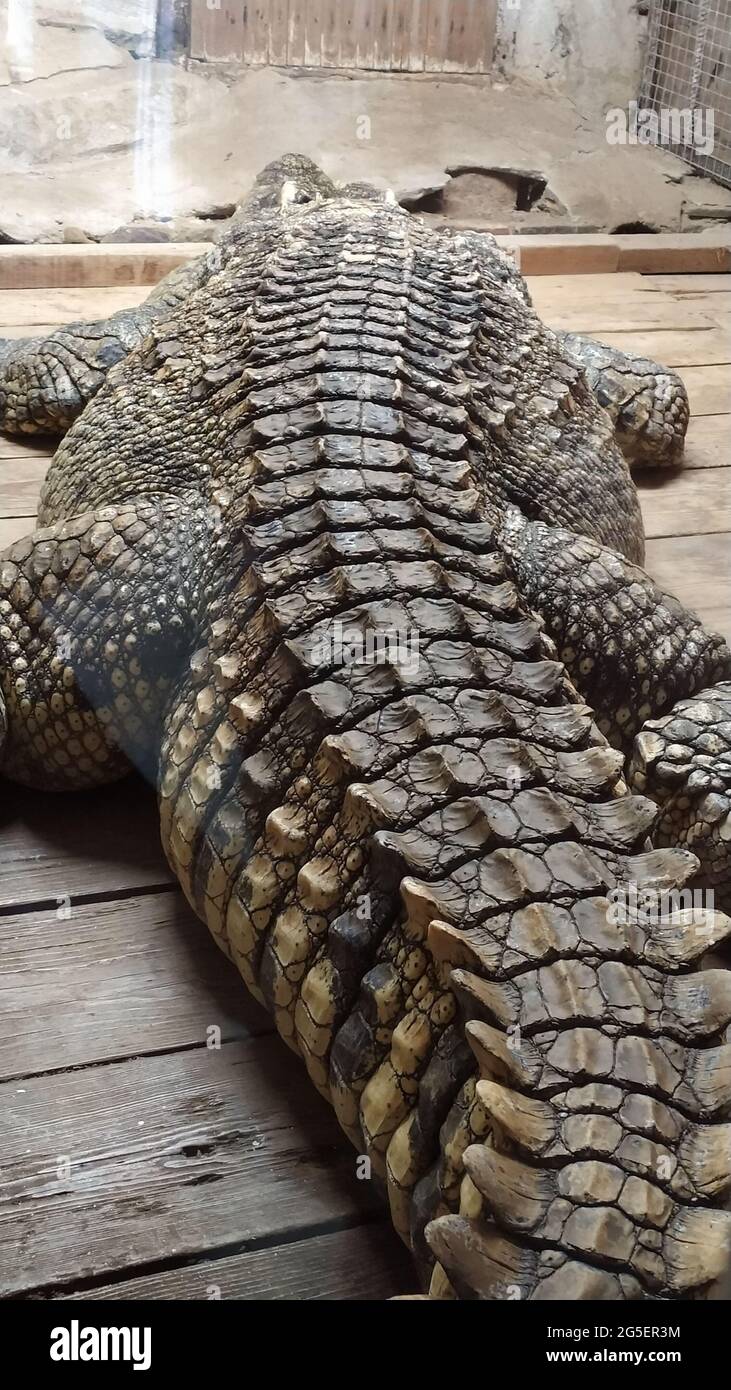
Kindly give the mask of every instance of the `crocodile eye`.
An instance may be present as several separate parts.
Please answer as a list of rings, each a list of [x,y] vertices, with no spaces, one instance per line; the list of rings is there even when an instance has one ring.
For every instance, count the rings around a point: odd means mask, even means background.
[[[314,194],[306,188],[298,184],[293,180],[288,179],[283,184],[281,188],[279,200],[282,206],[307,203],[313,201]]]

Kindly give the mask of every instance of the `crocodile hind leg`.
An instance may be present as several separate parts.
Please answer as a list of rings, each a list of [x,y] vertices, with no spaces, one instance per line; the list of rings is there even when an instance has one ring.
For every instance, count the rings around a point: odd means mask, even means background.
[[[614,424],[617,443],[631,466],[674,467],[680,465],[689,418],[689,407],[686,387],[678,374],[648,359],[627,354],[616,348],[574,333],[557,333],[566,352],[584,370],[588,384],[600,403],[609,413]]]
[[[10,779],[41,788],[64,790],[101,784],[124,776],[133,761],[150,778],[156,777],[158,727],[171,682],[193,645],[193,578],[209,541],[205,515],[185,508],[179,499],[153,498],[99,508],[39,530],[8,548],[0,558],[0,700],[4,737],[0,742],[0,771]]]
[[[635,740],[629,770],[631,786],[648,794],[660,805],[661,813],[655,832],[656,843],[685,845],[701,859],[699,886],[716,894],[723,906],[731,905],[731,682],[725,681],[679,702],[666,717],[649,721]]]
[[[600,728],[614,745],[631,756],[629,775],[633,787],[651,795],[663,809],[656,833],[660,844],[685,844],[702,860],[699,883],[728,895],[731,885],[731,665],[731,652],[722,637],[706,631],[697,616],[657,587],[644,571],[590,539],[539,523],[528,522],[515,510],[507,516],[501,535],[520,587],[543,617],[578,690],[593,705]]]

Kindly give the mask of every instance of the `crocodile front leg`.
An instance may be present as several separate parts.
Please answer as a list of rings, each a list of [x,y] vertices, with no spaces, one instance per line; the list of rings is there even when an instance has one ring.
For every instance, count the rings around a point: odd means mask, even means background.
[[[219,253],[215,250],[170,272],[140,305],[119,311],[102,320],[70,323],[43,337],[0,339],[0,430],[10,434],[64,434],[100,388],[110,369],[140,344],[153,324],[166,317],[212,273],[218,263]]]
[[[675,372],[651,360],[625,353],[614,347],[574,333],[558,333],[557,337],[570,358],[583,368],[588,384],[602,406],[607,410],[614,425],[616,441],[630,464],[645,467],[677,467],[681,462],[690,413],[687,392],[681,377]]]
[[[439,1260],[432,1291],[482,1297],[587,1297],[666,1296],[705,1288],[723,1269],[731,1219],[714,1205],[729,1183],[728,1127],[718,1123],[731,1101],[731,1050],[721,1039],[731,1015],[731,992],[725,972],[688,973],[693,960],[731,927],[721,914],[682,915],[670,897],[697,866],[688,852],[644,848],[656,809],[621,783],[622,755],[606,746],[509,578],[479,498],[445,458],[413,477],[414,458],[400,444],[352,439],[360,467],[349,474],[324,467],[322,452],[340,448],[336,439],[303,443],[296,481],[263,481],[248,498],[244,530],[250,562],[224,611],[216,610],[167,719],[162,759],[161,806],[164,845],[189,898],[333,1105],[347,1133],[387,1184],[395,1224],[429,1268],[424,1232]],[[616,920],[615,904],[626,890],[631,907]],[[277,450],[258,464],[269,478]]]
[[[134,762],[153,782],[156,778],[161,715],[195,639],[195,586],[216,538],[214,514],[191,499],[155,497],[95,509],[42,529],[12,545],[0,558],[0,711],[5,729],[0,728],[0,769],[5,777],[37,788],[67,790],[116,781]]]

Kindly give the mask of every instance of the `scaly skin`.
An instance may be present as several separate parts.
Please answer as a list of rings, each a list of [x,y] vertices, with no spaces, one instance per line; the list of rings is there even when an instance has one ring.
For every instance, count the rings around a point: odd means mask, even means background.
[[[648,359],[629,356],[614,348],[576,334],[559,334],[563,348],[584,370],[589,385],[614,422],[616,440],[629,462],[647,467],[674,467],[680,463],[690,414],[687,393],[683,383],[677,374]]]
[[[731,678],[731,652],[722,637],[704,630],[697,616],[657,586],[643,570],[589,538],[538,522],[529,522],[515,509],[506,511],[500,534],[514,577],[525,600],[546,617],[547,626],[572,680],[593,708],[599,728],[613,745],[629,753],[635,736],[647,720],[666,714],[675,704],[709,686]],[[709,754],[726,751],[721,744]]]
[[[215,249],[202,258],[175,269],[159,284],[142,304],[133,309],[120,310],[105,320],[89,323],[77,322],[60,327],[49,336],[15,340],[0,339],[0,428],[11,434],[61,434],[68,429],[101,387],[111,367],[125,358],[157,320],[165,317],[202,283],[210,268],[216,264]]]
[[[202,257],[173,270],[157,284],[141,305],[112,314],[108,319],[91,323],[77,322],[63,326],[50,335],[22,340],[0,339],[0,429],[12,434],[64,434],[101,387],[110,368],[136,348],[153,325],[179,306],[220,267],[221,257],[215,246]],[[249,194],[239,204],[231,225],[233,229],[268,207],[279,206],[283,182],[288,184],[287,193],[293,200],[305,202],[335,195],[335,186],[319,169],[301,156],[289,155],[262,171]]]
[[[120,776],[129,758],[157,771],[163,846],[186,894],[385,1184],[394,1218],[435,1297],[646,1298],[702,1294],[725,1269],[731,1217],[718,1206],[731,1181],[729,1146],[731,979],[724,970],[696,971],[702,954],[731,931],[723,913],[678,911],[672,897],[698,868],[686,848],[648,846],[656,806],[624,785],[622,753],[607,745],[545,631],[514,543],[516,504],[550,529],[560,523],[627,557],[598,598],[606,622],[643,544],[636,497],[606,414],[555,337],[537,321],[514,269],[482,238],[429,230],[382,199],[298,184],[287,169],[281,207],[265,203],[230,229],[196,288],[114,368],[59,448],[44,489],[39,530],[0,561],[0,676],[8,721],[4,771],[33,785],[73,786]],[[402,645],[370,663],[344,658],[337,639],[386,639],[397,631]],[[663,713],[657,683],[646,693],[651,715]],[[722,647],[708,638],[709,661],[724,670]]]
[[[700,857],[703,883],[726,905],[731,897],[731,682],[721,680],[714,688],[697,691],[692,697],[679,701],[670,714],[648,721],[642,733],[635,741],[629,772],[633,786],[640,791],[649,791],[662,810],[656,829],[656,844],[676,843],[690,849]]]

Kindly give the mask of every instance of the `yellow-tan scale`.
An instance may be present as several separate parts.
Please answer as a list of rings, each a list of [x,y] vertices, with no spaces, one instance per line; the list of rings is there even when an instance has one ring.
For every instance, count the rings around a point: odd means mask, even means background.
[[[161,763],[161,816],[165,848],[188,897],[336,1111],[346,1132],[387,1184],[395,1224],[426,1265],[435,1253],[432,1289],[439,1296],[608,1297],[676,1295],[709,1283],[721,1270],[730,1219],[713,1205],[729,1182],[730,1049],[720,1039],[731,1014],[731,996],[724,972],[688,973],[696,958],[731,926],[720,914],[671,915],[651,933],[637,916],[613,926],[607,894],[624,882],[670,890],[693,873],[692,855],[645,848],[654,807],[625,791],[621,756],[605,744],[511,580],[497,542],[485,482],[528,427],[514,384],[525,375],[548,436],[531,444],[537,464],[549,445],[606,428],[567,364],[559,373],[546,335],[493,256],[492,274],[471,240],[428,230],[387,205],[337,202],[290,213],[240,325],[237,366],[207,385],[218,411],[216,476],[223,534],[242,538],[242,565],[211,610],[184,681],[167,714]],[[363,638],[395,631],[418,646],[418,661],[342,662],[329,644],[336,622]]]

